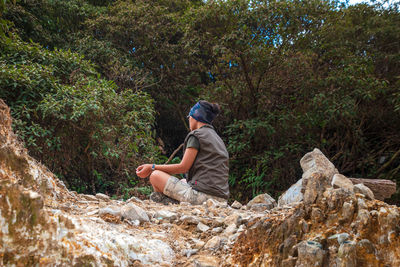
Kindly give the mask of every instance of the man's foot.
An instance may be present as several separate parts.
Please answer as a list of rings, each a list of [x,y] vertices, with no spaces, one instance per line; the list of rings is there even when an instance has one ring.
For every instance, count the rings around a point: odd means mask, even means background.
[[[165,205],[172,204],[177,204],[181,203],[177,200],[171,198],[167,196],[162,193],[158,192],[152,192],[150,196],[150,200],[155,201],[153,202],[161,203]]]

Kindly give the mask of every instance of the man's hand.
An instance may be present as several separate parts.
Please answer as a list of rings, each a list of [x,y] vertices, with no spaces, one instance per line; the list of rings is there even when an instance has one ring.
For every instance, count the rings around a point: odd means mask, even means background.
[[[145,178],[149,176],[151,174],[152,170],[152,165],[150,164],[144,164],[137,167],[136,172],[137,176],[139,176],[141,178]]]

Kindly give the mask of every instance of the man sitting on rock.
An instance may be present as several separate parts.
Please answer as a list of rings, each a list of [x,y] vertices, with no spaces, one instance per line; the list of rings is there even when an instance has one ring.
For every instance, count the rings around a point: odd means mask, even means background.
[[[184,155],[181,163],[165,165],[145,164],[138,167],[136,171],[137,175],[142,178],[150,177],[150,181],[154,190],[150,197],[153,201],[165,203],[168,202],[168,197],[181,202],[188,202],[195,205],[201,204],[211,198],[225,203],[229,195],[228,177],[229,173],[228,163],[229,157],[227,150],[222,140],[215,131],[211,123],[220,111],[219,105],[210,103],[206,101],[198,101],[192,108],[188,116],[189,120],[190,132],[185,139],[184,146]],[[187,173],[187,181],[184,179],[180,180],[171,174]]]

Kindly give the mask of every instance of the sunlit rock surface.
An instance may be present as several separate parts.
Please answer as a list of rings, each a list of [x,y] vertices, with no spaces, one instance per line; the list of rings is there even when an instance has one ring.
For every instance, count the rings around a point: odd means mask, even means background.
[[[215,201],[208,201],[202,205],[193,206],[187,203],[166,206],[146,200],[141,200],[134,197],[126,201],[113,200],[101,193],[95,196],[79,194],[70,191],[45,167],[30,157],[11,131],[11,120],[8,108],[0,99],[0,266],[400,266],[399,255],[399,208],[374,199],[360,188],[350,190],[339,185],[332,187],[332,177],[339,172],[318,149],[306,155],[302,165],[304,172],[302,180],[304,199],[296,199],[295,203],[275,207],[277,203],[267,195],[260,196],[247,205],[236,203],[232,207]]]
[[[251,221],[246,225],[246,229],[235,244],[228,262],[233,265],[242,266],[348,266],[400,266],[400,240],[399,236],[400,228],[400,212],[399,208],[374,199],[371,191],[366,190],[362,186],[354,187],[346,177],[339,175],[336,169],[319,150],[315,150],[306,154],[300,162],[304,172],[302,178],[303,201],[285,205],[281,204],[263,217]]]

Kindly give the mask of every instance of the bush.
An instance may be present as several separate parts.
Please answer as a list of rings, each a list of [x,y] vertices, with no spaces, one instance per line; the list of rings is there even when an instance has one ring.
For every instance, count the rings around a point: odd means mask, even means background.
[[[9,41],[1,43],[0,66],[0,96],[11,106],[15,130],[33,155],[45,163],[73,189],[79,192],[116,192],[127,186],[134,175],[136,165],[157,155],[153,137],[154,111],[152,99],[145,92],[130,90],[120,90],[113,81],[102,79],[95,70],[95,66],[79,55],[68,51],[58,50],[50,51],[37,44],[23,42],[15,35]]]

